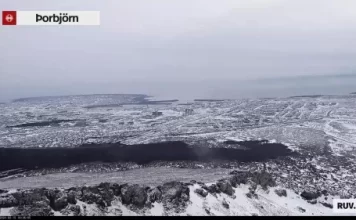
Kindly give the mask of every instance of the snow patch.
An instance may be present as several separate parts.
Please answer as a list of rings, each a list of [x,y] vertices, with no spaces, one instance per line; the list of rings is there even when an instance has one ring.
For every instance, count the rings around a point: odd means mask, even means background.
[[[0,216],[11,216],[10,213],[10,212],[12,208],[0,208]]]

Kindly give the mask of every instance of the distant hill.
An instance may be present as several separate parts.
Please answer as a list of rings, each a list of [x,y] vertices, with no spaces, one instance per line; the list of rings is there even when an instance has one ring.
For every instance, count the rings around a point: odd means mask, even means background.
[[[194,99],[194,101],[207,102],[212,102],[225,101],[225,99]]]
[[[323,95],[303,95],[299,96],[291,96],[288,98],[317,98],[325,96]]]

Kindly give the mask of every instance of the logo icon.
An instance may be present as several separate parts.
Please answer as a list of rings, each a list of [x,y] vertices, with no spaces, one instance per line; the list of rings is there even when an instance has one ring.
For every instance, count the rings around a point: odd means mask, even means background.
[[[16,16],[16,11],[2,11],[2,24],[5,25],[16,25],[17,21]]]

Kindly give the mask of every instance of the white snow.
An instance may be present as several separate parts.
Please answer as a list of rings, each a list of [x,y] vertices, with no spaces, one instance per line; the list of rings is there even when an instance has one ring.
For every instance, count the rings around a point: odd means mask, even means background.
[[[0,208],[0,216],[11,216],[10,214],[10,210],[13,208]]]
[[[251,214],[263,215],[332,215],[332,209],[325,207],[319,203],[314,205],[310,204],[292,191],[287,189],[287,197],[279,197],[273,190],[277,188],[270,188],[267,192],[259,188],[255,191],[259,198],[248,198],[245,194],[249,192],[249,185],[241,185],[235,188],[235,193],[232,197],[222,193],[217,195],[216,197],[210,194],[205,198],[193,192],[197,188],[201,188],[197,183],[193,186],[190,186],[190,204],[184,214],[193,215],[209,215],[205,210],[209,210],[210,214],[222,216],[229,215],[253,215]],[[229,209],[225,208],[221,203],[225,200],[229,205]],[[306,210],[304,213],[300,211],[299,207]]]
[[[161,203],[156,202],[152,204],[153,206],[154,207],[150,209],[150,214],[154,216],[162,216],[164,213],[164,209],[162,203]]]

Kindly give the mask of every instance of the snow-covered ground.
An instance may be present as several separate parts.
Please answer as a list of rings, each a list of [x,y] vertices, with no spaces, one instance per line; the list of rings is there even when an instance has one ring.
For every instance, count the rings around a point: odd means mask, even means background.
[[[136,103],[145,97],[131,95],[92,95],[94,96],[53,97],[23,100],[7,103],[0,106],[0,147],[71,147],[90,142],[107,142],[120,141],[127,144],[146,143],[157,141],[175,139],[188,139],[192,140],[208,138],[221,139],[257,139],[261,138],[299,145],[321,145],[330,143],[334,152],[338,154],[354,151],[356,144],[356,96],[324,96],[316,98],[302,97],[287,98],[230,100],[214,102],[192,102],[190,106],[173,103],[169,105],[119,105],[129,103]],[[44,126],[28,126],[10,127],[27,123],[42,122],[49,122],[55,120],[73,120],[73,121]],[[155,111],[160,111],[164,115],[156,117],[151,114]],[[186,114],[185,109],[193,109],[192,113]]]
[[[278,186],[287,189],[288,197],[277,197],[271,188],[269,192],[259,191],[259,202],[246,197],[246,187],[242,186],[235,190],[236,200],[222,194],[216,197],[210,195],[203,199],[194,193],[190,198],[192,202],[186,210],[185,215],[207,214],[222,215],[332,215],[331,209],[319,204],[311,204],[299,197],[300,192],[305,189],[327,189],[335,197],[355,197],[356,185],[356,102],[356,95],[254,99],[250,99],[203,102],[199,101],[184,105],[180,102],[164,105],[145,105],[139,104],[146,96],[132,95],[95,95],[86,96],[52,97],[20,100],[0,105],[0,147],[75,147],[85,143],[102,143],[121,142],[125,144],[147,143],[179,140],[188,143],[196,143],[203,140],[207,147],[214,147],[218,143],[228,140],[238,141],[267,139],[271,142],[282,143],[300,154],[300,157],[266,161],[264,165],[275,176]],[[0,181],[0,188],[7,188],[11,185],[15,188],[22,188],[30,182],[35,186],[49,187],[57,177],[63,177],[61,187],[73,185],[76,177],[94,183],[90,178],[96,175],[100,180],[110,178],[110,174],[95,174],[90,173],[54,174],[27,178],[25,183],[23,178]],[[182,172],[182,180],[195,172],[205,181],[214,181],[213,172],[209,173],[206,164],[198,164],[202,167],[189,174],[183,169],[176,173]],[[127,209],[117,200],[118,209],[108,211],[113,215],[120,213],[130,215],[138,214]],[[235,168],[258,169],[262,168],[262,163],[251,163],[247,164],[237,164]],[[157,203],[145,214],[150,215],[161,215],[164,209]],[[170,171],[159,176],[157,181],[169,179]],[[138,181],[137,174],[129,176],[133,182]],[[222,205],[223,200],[230,206],[228,210]],[[163,112],[160,116],[153,116],[154,111]],[[0,213],[7,213],[9,209],[1,209]],[[40,126],[30,123],[44,123]],[[117,181],[122,177],[112,177]],[[81,185],[84,180],[76,183]],[[90,213],[90,204],[87,208]],[[331,196],[326,201],[330,202]]]
[[[172,210],[165,209],[163,203],[159,202],[154,202],[150,208],[138,209],[133,209],[126,205],[122,204],[120,199],[114,199],[110,206],[105,209],[100,208],[95,204],[91,204],[78,200],[75,205],[80,207],[82,215],[93,216],[99,216],[103,215],[112,216],[124,215],[122,216],[145,215],[149,216],[176,215],[185,216],[189,215],[198,216],[249,216],[253,215],[264,216],[291,216],[306,215],[310,216],[331,215],[341,215],[334,213],[332,209],[321,204],[322,203],[332,204],[332,200],[339,197],[325,196],[318,198],[319,203],[312,204],[291,190],[286,189],[286,196],[281,196],[276,194],[275,190],[281,188],[277,187],[271,187],[267,190],[257,187],[255,192],[255,196],[251,198],[247,196],[250,185],[246,184],[242,184],[234,188],[234,195],[228,195],[223,193],[213,194],[208,193],[205,198],[194,191],[202,187],[198,184],[194,184],[189,187],[189,200],[186,207],[183,211],[177,213]],[[0,208],[0,216],[9,216],[12,208]],[[55,216],[63,216],[63,212],[53,211]]]
[[[280,197],[273,191],[277,188],[273,187],[266,191],[259,188],[256,191],[258,198],[249,198],[245,195],[249,192],[249,185],[241,185],[235,189],[235,192],[233,196],[229,196],[225,194],[218,194],[216,197],[210,194],[204,198],[195,193],[191,194],[191,203],[188,207],[185,214],[196,215],[209,215],[206,210],[209,210],[210,215],[225,216],[230,215],[234,216],[241,215],[251,215],[256,214],[259,216],[264,216],[268,215],[272,216],[281,215],[285,216],[288,215],[332,215],[332,209],[326,207],[320,204],[312,205],[291,190],[287,190],[287,197]],[[200,186],[196,184],[190,187],[192,192]],[[222,206],[223,202],[226,202],[229,206],[229,208]],[[332,197],[328,199],[332,201]]]

